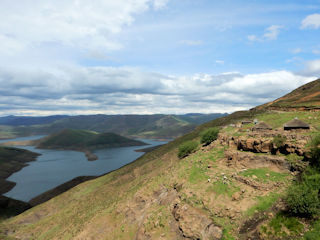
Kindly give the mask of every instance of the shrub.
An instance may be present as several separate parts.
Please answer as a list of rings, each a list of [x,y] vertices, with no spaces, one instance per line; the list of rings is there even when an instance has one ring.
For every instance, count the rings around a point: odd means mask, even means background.
[[[189,154],[193,152],[197,149],[198,145],[198,143],[194,141],[189,141],[185,142],[179,146],[179,150],[178,155],[179,158],[183,158],[189,155]]]
[[[290,212],[291,212],[296,215],[301,216],[311,217],[319,213],[320,205],[320,203],[318,193],[318,189],[315,189],[306,182],[302,182],[302,183],[295,184],[293,185],[289,188],[286,200]]]
[[[278,148],[283,147],[285,142],[286,142],[287,138],[286,137],[279,134],[273,138],[273,144]]]
[[[212,142],[217,139],[219,131],[219,129],[217,128],[210,128],[203,132],[203,133],[201,137],[201,143],[205,145],[207,145],[211,143]]]
[[[320,134],[319,134],[312,138],[310,146],[310,155],[311,157],[310,164],[315,167],[319,169],[320,169]]]

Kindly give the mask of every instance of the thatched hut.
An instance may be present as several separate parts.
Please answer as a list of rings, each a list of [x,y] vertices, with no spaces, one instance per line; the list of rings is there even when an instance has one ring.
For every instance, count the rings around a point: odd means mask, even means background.
[[[255,131],[264,130],[272,130],[272,127],[268,124],[264,122],[260,122],[256,124],[256,125],[251,129]]]
[[[284,125],[284,130],[302,129],[310,129],[310,125],[302,121],[297,118],[295,118]]]
[[[251,124],[253,122],[250,120],[242,120],[241,123],[243,125]]]

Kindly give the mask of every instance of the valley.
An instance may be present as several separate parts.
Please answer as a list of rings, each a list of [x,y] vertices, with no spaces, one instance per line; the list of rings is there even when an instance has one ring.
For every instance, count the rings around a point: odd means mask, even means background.
[[[306,179],[317,179],[314,171],[314,153],[310,152],[311,146],[320,147],[311,143],[319,135],[320,125],[320,112],[311,110],[277,111],[258,107],[247,111],[237,112],[201,125],[191,132],[142,156],[133,162],[101,177],[84,182],[57,196],[15,217],[2,222],[1,227],[3,236],[21,239],[134,239],[292,239],[315,235],[319,231],[317,217],[313,218],[302,216],[291,211],[290,198],[290,188],[299,186],[299,175]],[[210,144],[200,144],[205,132],[213,127],[220,129],[216,140],[211,140]],[[295,118],[311,129],[302,129],[284,130],[284,126]],[[182,145],[191,141],[197,144],[185,156],[177,157]],[[312,202],[317,205],[318,199]],[[320,209],[320,205],[315,206]]]
[[[26,117],[12,116],[0,118],[0,138],[12,138],[25,136],[54,134],[65,129],[86,130],[99,133],[110,132],[124,136],[134,138],[165,139],[171,139],[183,135],[192,130],[198,125],[216,118],[227,115],[226,113],[216,113],[212,114],[196,114],[174,115],[165,115],[161,114],[151,115],[97,115],[63,116],[33,117]]]

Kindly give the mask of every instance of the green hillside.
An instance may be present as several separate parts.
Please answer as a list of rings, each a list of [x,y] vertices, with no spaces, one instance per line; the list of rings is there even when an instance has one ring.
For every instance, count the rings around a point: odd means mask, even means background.
[[[284,108],[294,109],[295,108],[303,110],[304,108],[309,109],[320,109],[319,107],[320,103],[320,79],[318,79],[302,86],[296,89],[290,93],[272,102],[263,105],[258,107],[259,108],[267,108],[271,109]]]
[[[318,194],[320,169],[312,165],[307,168],[308,163],[318,163],[310,149],[319,149],[319,143],[314,141],[320,130],[320,111],[273,111],[263,108],[247,111],[237,112],[225,117],[217,119],[197,127],[194,131],[148,153],[134,162],[106,175],[83,183],[52,199],[2,223],[0,228],[4,238],[19,239],[191,239],[270,239],[319,239],[320,234],[320,200]],[[313,209],[313,216],[299,215],[291,210],[287,200],[290,192],[299,197],[297,202],[302,202],[303,209]],[[311,125],[311,130],[283,131],[283,124],[296,117]],[[199,145],[205,129],[218,126],[220,132],[217,140],[206,146]],[[191,140],[198,144],[198,149],[184,158],[178,158],[179,146]],[[252,120],[256,118],[272,126],[273,130],[263,131],[252,131],[253,123],[242,125],[241,120]],[[301,186],[309,191],[305,195]],[[318,91],[315,89],[308,94]]]
[[[150,115],[102,115],[68,116],[57,120],[51,123],[26,126],[0,126],[0,133],[8,137],[49,134],[55,133],[64,129],[76,129],[80,130],[84,129],[101,133],[106,132],[113,132],[120,135],[138,138],[157,138],[168,139],[177,137],[192,131],[197,125],[225,115],[217,113],[218,114],[198,114],[176,115],[166,115],[162,114]],[[10,122],[6,124],[11,124]]]
[[[112,133],[103,133],[99,134],[95,132],[84,130],[65,129],[57,133],[44,138],[39,140],[39,142],[37,145],[38,148],[63,149],[83,150],[86,149],[94,149],[112,147],[137,146],[142,145],[146,145],[143,142],[131,139]]]

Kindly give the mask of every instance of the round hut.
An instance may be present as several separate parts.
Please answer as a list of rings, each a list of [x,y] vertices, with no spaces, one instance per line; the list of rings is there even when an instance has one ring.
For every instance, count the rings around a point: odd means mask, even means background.
[[[252,129],[254,131],[259,131],[268,130],[272,130],[272,127],[268,124],[264,122],[260,122],[256,124]]]
[[[310,125],[302,121],[297,118],[295,118],[284,125],[284,130],[288,130],[301,129],[310,129]]]

